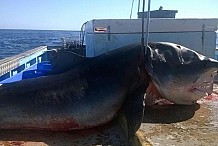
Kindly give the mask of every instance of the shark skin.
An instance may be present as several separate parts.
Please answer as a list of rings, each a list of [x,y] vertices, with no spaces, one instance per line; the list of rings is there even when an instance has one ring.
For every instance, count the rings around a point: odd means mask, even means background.
[[[82,58],[69,51],[53,52],[53,57],[51,62],[54,69],[48,76],[38,77],[1,85],[0,88],[0,129],[27,129],[50,130],[71,130],[91,128],[104,124],[114,119],[121,110],[125,115],[129,109],[126,105],[130,105],[134,102],[133,108],[138,105],[142,105],[144,98],[139,95],[144,95],[148,84],[147,80],[140,70],[139,66],[141,62],[140,57],[140,46],[135,44],[115,50],[97,57],[91,58]],[[132,122],[127,119],[126,118],[127,124],[136,124],[136,126],[128,125],[133,133],[138,129],[141,123],[144,107],[140,106],[135,111],[142,111],[137,114],[138,118],[131,118],[130,120],[136,120]],[[66,61],[61,62],[57,60],[65,60]],[[69,62],[75,63],[70,65]],[[130,115],[134,116],[134,112]],[[131,112],[135,110],[132,108]],[[131,132],[129,135],[133,135]]]
[[[165,99],[173,103],[177,104],[190,105],[196,103],[200,99],[211,94],[213,89],[212,87],[214,76],[217,72],[218,68],[218,63],[215,59],[208,58],[192,50],[180,45],[172,43],[164,42],[160,42],[156,43],[150,43],[147,52],[147,57],[146,70],[150,76],[152,81],[148,88],[145,102],[151,105],[155,100]]]
[[[150,43],[146,53],[145,60],[141,58],[141,44],[134,44],[126,46],[93,58],[86,58],[77,55],[68,50],[52,51],[50,55],[52,66],[55,68],[46,76],[28,79],[16,82],[0,85],[0,129],[21,129],[54,130],[73,130],[90,128],[102,125],[109,122],[118,116],[128,136],[132,137],[140,126],[143,116],[144,107],[143,103],[150,100],[152,103],[154,97],[160,99],[166,99],[177,104],[192,104],[201,98],[212,93],[213,76],[217,70],[217,62],[185,47],[171,43]],[[145,98],[142,96],[146,93]]]

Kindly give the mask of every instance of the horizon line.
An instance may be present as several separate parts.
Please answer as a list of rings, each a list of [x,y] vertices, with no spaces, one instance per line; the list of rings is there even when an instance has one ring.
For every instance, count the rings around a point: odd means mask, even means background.
[[[0,28],[0,30],[30,30],[43,31],[78,31],[78,32],[81,30],[76,30],[62,29],[33,29],[29,28],[31,29],[27,28]]]

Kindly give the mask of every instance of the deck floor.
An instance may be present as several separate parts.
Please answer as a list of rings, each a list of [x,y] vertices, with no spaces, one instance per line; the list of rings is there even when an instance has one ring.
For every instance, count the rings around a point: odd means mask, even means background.
[[[1,130],[0,133],[0,145],[3,146],[57,146],[102,146],[100,145],[109,146],[107,145],[114,146],[130,146],[129,142],[123,132],[121,128],[117,123],[118,122],[112,122],[106,125],[93,129],[84,130],[76,131],[61,132],[45,131],[22,130]]]
[[[213,98],[200,100],[197,104],[190,106],[173,105],[155,106],[150,107],[145,109],[145,113],[144,120],[140,128],[137,133],[138,136],[141,141],[142,145],[149,144],[155,146],[173,146],[171,145],[180,146],[188,145],[191,146],[218,146],[218,96],[215,94],[213,94]],[[218,93],[218,85],[214,83],[214,91]]]

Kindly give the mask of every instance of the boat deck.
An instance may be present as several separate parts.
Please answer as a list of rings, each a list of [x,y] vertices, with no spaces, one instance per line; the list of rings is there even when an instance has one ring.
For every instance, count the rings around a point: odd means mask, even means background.
[[[208,146],[208,145],[212,146],[216,146],[218,142],[218,95],[213,94],[213,98],[204,99],[199,101],[197,104],[190,106],[173,105],[157,106],[150,107],[145,110],[144,120],[140,128],[137,132],[138,137],[143,145],[149,144],[156,146],[162,145],[167,146],[177,145],[175,146],[191,145],[189,146],[195,145]],[[214,89],[215,93],[218,92],[218,85],[214,83]]]
[[[31,146],[35,145],[40,146],[82,146],[103,145],[124,146],[128,146],[130,145],[121,128],[118,124],[115,124],[118,122],[113,122],[103,126],[93,129],[76,131],[62,132],[43,131],[21,130],[1,130],[0,133],[0,145],[5,146]]]
[[[163,145],[174,145],[178,146],[189,145],[208,145],[213,146],[217,145],[218,141],[218,96],[214,94],[213,98],[209,99],[205,99],[200,101],[196,104],[191,106],[173,105],[164,105],[160,106],[156,105],[146,108],[143,122],[140,128],[137,132],[135,137],[128,141],[124,133],[116,120],[110,123],[100,127],[93,129],[77,131],[59,132],[43,131],[21,130],[0,130],[0,145],[6,146],[10,145],[23,146],[39,145],[43,146],[50,145],[56,146],[63,145],[84,146],[85,145],[101,145],[124,146],[135,146],[140,145],[145,146],[152,145],[156,146]],[[216,83],[214,86],[214,91],[218,93],[218,86]]]

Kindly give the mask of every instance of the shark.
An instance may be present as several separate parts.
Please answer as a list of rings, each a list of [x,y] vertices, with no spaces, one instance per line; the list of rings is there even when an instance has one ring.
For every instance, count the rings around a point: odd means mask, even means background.
[[[200,99],[211,94],[213,91],[213,83],[214,77],[217,73],[218,67],[218,61],[211,58],[206,57],[195,51],[180,45],[172,43],[166,42],[159,42],[155,43],[150,43],[147,52],[147,57],[146,70],[151,78],[150,86],[148,87],[146,97],[147,105],[150,105],[156,101],[163,99],[167,99],[166,100],[176,104],[189,105],[196,103]]]
[[[207,94],[211,94],[213,78],[217,70],[217,61],[206,57],[194,51],[177,44],[162,42],[149,43],[143,60],[142,56],[141,45],[138,43],[125,46],[95,57],[87,58],[79,55],[70,50],[54,50],[49,53],[49,58],[53,68],[47,75],[23,80],[15,82],[2,84],[0,87],[0,129],[26,129],[49,130],[77,130],[91,128],[99,126],[118,118],[121,124],[127,132],[126,132],[129,137],[133,136],[140,126],[143,119],[144,105],[149,105],[149,101],[154,101],[158,99],[166,99],[175,104],[192,104]]]
[[[30,78],[20,81],[2,84],[0,87],[0,129],[28,129],[47,130],[58,131],[79,130],[97,127],[109,122],[121,115],[121,120],[126,122],[130,133],[134,134],[142,122],[144,106],[143,106],[144,94],[148,85],[147,78],[139,69],[140,59],[140,50],[139,45],[133,45],[127,46],[93,58],[87,58],[74,53],[70,50],[53,50],[49,52],[49,56],[53,69],[47,75],[34,78]]]

